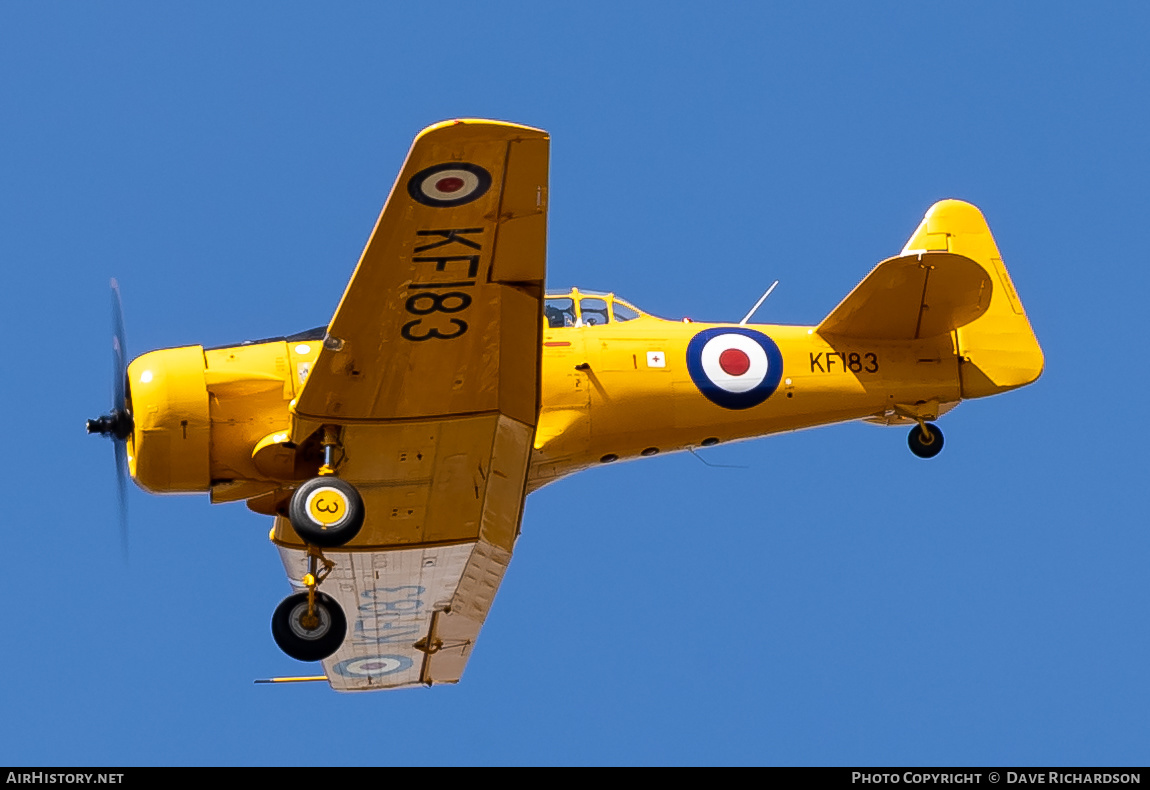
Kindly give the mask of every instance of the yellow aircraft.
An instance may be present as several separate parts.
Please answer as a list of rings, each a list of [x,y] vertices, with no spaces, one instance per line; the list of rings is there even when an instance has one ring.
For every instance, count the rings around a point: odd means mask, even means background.
[[[512,556],[526,494],[560,477],[597,465],[850,420],[910,425],[909,449],[927,459],[941,451],[944,436],[931,422],[963,399],[987,396],[1026,385],[1040,376],[1044,358],[982,214],[970,204],[948,199],[933,206],[899,255],[881,262],[815,327],[664,321],[609,293],[544,293],[549,137],[539,129],[487,120],[456,120],[433,125],[418,135],[329,326],[300,334],[220,348],[191,346],[144,353],[124,369],[122,329],[116,295],[117,382],[112,413],[88,423],[88,431],[111,436],[134,481],[149,493],[208,492],[212,502],[246,501],[251,510],[275,518],[270,534],[296,592],[278,606],[271,621],[274,640],[293,659],[323,662],[327,681],[340,692],[458,682]]]

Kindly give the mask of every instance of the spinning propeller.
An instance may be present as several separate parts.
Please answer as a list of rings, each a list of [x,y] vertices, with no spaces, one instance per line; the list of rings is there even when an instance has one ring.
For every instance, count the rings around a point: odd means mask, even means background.
[[[113,439],[117,480],[121,544],[126,558],[128,550],[127,502],[127,458],[126,439],[132,434],[133,422],[127,390],[127,360],[121,299],[117,281],[113,278],[111,282],[113,335],[112,340],[113,358],[112,407],[109,414],[85,422],[88,434],[98,433]]]

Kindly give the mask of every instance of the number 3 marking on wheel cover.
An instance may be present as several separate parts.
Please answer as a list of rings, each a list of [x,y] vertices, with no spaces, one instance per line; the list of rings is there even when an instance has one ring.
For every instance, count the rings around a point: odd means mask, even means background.
[[[316,523],[325,528],[330,528],[338,526],[346,520],[350,510],[349,503],[344,493],[333,487],[323,486],[311,492],[305,502],[305,509],[309,517]]]
[[[687,350],[687,367],[692,380],[701,393],[712,402],[726,409],[738,410],[750,408],[763,402],[775,392],[782,378],[782,354],[772,339],[758,331],[733,327],[707,329],[699,333],[689,342]]]

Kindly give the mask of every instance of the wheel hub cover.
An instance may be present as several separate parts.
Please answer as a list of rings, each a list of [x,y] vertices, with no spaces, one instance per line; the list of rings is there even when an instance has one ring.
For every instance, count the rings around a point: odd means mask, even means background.
[[[308,496],[305,503],[305,509],[309,517],[317,524],[326,529],[334,528],[340,526],[348,517],[350,510],[348,499],[342,491],[330,486],[323,486],[311,492]]]
[[[294,635],[303,640],[316,640],[323,637],[331,628],[331,617],[327,609],[317,602],[314,608],[314,614],[320,619],[317,627],[309,629],[303,625],[302,620],[307,614],[308,607],[307,602],[303,601],[292,609],[289,621],[290,627]]]

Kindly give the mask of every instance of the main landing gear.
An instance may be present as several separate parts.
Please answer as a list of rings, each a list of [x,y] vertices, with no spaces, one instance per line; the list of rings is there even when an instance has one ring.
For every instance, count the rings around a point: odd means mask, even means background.
[[[330,475],[313,478],[300,485],[294,492],[289,505],[289,518],[295,531],[306,543],[326,548],[338,547],[352,540],[360,532],[365,516],[363,501],[355,487],[343,480]]]
[[[363,501],[355,487],[335,476],[334,452],[338,445],[337,430],[331,426],[324,426],[324,461],[318,476],[303,483],[294,491],[287,511],[293,528],[307,545],[308,569],[302,581],[306,591],[294,594],[283,600],[273,614],[271,628],[276,643],[287,655],[301,661],[321,661],[337,651],[346,636],[347,622],[343,610],[335,599],[319,591],[318,587],[327,577],[335,565],[322,554],[322,549],[342,546],[354,538],[362,527],[365,515]]]
[[[912,453],[921,458],[931,458],[939,454],[943,447],[943,434],[936,424],[921,421],[912,428],[908,437],[908,444]]]
[[[284,653],[298,661],[321,661],[336,652],[344,640],[347,629],[346,619],[342,609],[336,601],[326,594],[316,591],[314,601],[309,602],[311,591],[292,595],[282,601],[274,612],[271,625],[274,640]]]

